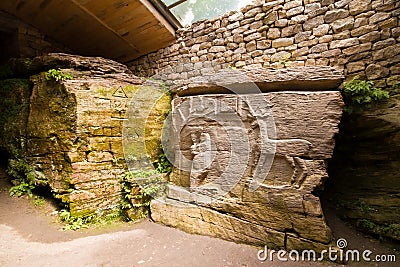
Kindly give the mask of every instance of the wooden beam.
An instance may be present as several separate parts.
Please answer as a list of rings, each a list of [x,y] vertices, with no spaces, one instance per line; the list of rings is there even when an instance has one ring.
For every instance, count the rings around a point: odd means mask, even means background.
[[[187,1],[188,0],[180,0],[172,4],[167,7],[169,9],[171,9]]]
[[[156,19],[160,21],[173,36],[175,36],[175,31],[174,29],[166,19],[157,11],[155,7],[146,0],[139,0],[154,16]]]

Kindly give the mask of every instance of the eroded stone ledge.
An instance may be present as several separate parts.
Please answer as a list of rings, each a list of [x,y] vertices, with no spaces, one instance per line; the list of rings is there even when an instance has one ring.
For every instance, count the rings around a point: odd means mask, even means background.
[[[307,91],[336,90],[339,86],[344,78],[343,71],[332,67],[314,66],[309,66],[305,67],[301,67],[285,69],[273,69],[269,68],[249,69],[237,70],[231,69],[227,69],[211,74],[193,77],[186,80],[180,80],[170,89],[179,96],[183,96],[204,94],[227,93],[243,93],[245,94],[252,93],[278,91]]]

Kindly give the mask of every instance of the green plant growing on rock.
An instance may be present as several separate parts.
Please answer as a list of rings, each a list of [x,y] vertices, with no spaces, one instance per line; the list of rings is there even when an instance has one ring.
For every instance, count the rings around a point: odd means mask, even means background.
[[[361,220],[357,220],[356,224],[358,228],[365,232],[376,236],[380,238],[378,239],[383,239],[388,238],[394,240],[399,240],[400,238],[400,224],[394,223],[381,225],[367,219],[359,219]]]
[[[172,171],[172,165],[169,161],[166,155],[165,154],[161,154],[160,153],[159,158],[155,163],[156,167],[157,165],[156,170],[159,174],[160,173],[170,174]]]
[[[60,212],[60,218],[65,224],[65,225],[62,230],[78,230],[84,228],[88,228],[88,224],[93,220],[93,216],[81,217],[76,217],[71,215],[70,211],[66,210],[67,209],[62,209]]]
[[[379,88],[375,87],[373,81],[364,80],[360,80],[359,76],[355,76],[353,79],[347,82],[344,82],[342,91],[344,95],[344,99],[347,105],[344,111],[351,113],[354,106],[359,106],[367,104],[378,101],[381,101],[389,98],[389,93]]]
[[[360,201],[356,201],[355,204],[359,210],[365,213],[368,213],[376,211],[376,210],[369,205],[365,201],[359,200]]]
[[[60,220],[64,223],[63,229],[64,231],[69,230],[73,230],[73,231],[81,229],[88,228],[91,226],[102,226],[111,224],[112,222],[119,221],[122,219],[126,220],[122,215],[120,209],[113,210],[109,210],[100,214],[91,213],[84,215],[80,216],[76,216],[72,215],[68,208],[65,208],[60,211],[59,216]]]
[[[16,196],[20,197],[24,195],[28,195],[30,197],[34,196],[32,191],[35,189],[35,173],[30,166],[25,160],[11,159],[9,162],[9,166],[7,172],[10,176],[14,178],[12,181],[13,185],[9,190],[10,196]]]
[[[362,219],[357,221],[357,225],[358,227],[368,231],[373,231],[376,226],[375,223],[369,220],[365,219]]]
[[[284,66],[284,68],[288,68],[290,65],[290,60],[291,62],[294,58],[293,57],[294,53],[293,52],[289,54],[287,54],[285,55],[282,60],[281,60],[278,62]]]
[[[136,202],[131,205],[135,208],[139,208],[144,207],[146,208],[150,206],[150,203],[153,198],[152,197],[158,190],[157,191],[157,187],[149,187],[149,186],[142,188],[139,193],[139,194],[132,196],[132,199],[138,200],[137,204]],[[149,213],[147,211],[142,214],[145,216]]]
[[[28,195],[30,197],[34,196],[33,195],[32,191],[35,187],[34,184],[30,183],[31,182],[17,180],[13,180],[12,182],[14,185],[9,189],[10,196],[16,196],[20,197],[24,195]]]
[[[48,80],[48,81],[53,79],[58,82],[59,81],[67,80],[72,79],[73,79],[73,76],[67,73],[64,73],[60,68],[58,69],[52,69],[48,70],[45,74],[45,79]]]
[[[396,80],[395,80],[391,86],[390,94],[392,95],[399,94],[400,90],[400,82]]]
[[[149,209],[151,201],[159,192],[165,190],[165,184],[159,174],[154,170],[145,171],[143,170],[137,170],[133,171],[130,171],[126,173],[121,177],[122,193],[120,206],[123,213],[127,219],[131,218],[133,216],[129,216],[129,210],[136,210],[135,215],[136,219],[140,219],[146,217],[149,213]],[[140,181],[140,186],[138,182],[138,181]]]

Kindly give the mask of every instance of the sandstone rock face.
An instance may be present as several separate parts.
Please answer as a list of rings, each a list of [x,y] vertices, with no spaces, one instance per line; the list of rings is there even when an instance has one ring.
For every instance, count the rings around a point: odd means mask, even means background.
[[[64,72],[72,75],[74,79],[57,82],[53,79],[46,79],[44,72],[30,77],[33,87],[29,97],[29,111],[25,116],[26,125],[24,129],[26,146],[24,156],[36,173],[36,183],[49,185],[53,193],[64,202],[70,204],[71,214],[79,216],[114,208],[119,204],[121,191],[120,176],[127,171],[122,146],[122,127],[128,103],[142,81],[136,77],[122,64],[100,58],[92,58],[60,54],[50,54],[33,59],[28,72],[41,71],[52,68],[59,68]]]
[[[336,90],[342,82],[343,76],[342,72],[334,68],[326,67],[319,67],[307,66],[305,67],[282,69],[263,68],[257,69],[247,69],[239,71],[229,70],[221,70],[218,75],[210,74],[175,81],[175,85],[171,87],[171,91],[179,96],[214,93],[232,93],[232,90],[239,94],[248,94],[255,90],[252,86],[245,86],[253,83],[257,86],[256,90],[263,92],[307,90],[309,91]]]
[[[15,153],[23,156],[26,149],[26,141],[25,143],[26,133],[27,119],[29,112],[29,100],[31,93],[31,85],[28,79],[9,79],[0,81],[0,123],[2,126],[0,130],[0,148],[9,154]]]
[[[289,249],[303,247],[320,247],[331,242],[331,232],[325,222],[319,198],[314,194],[328,176],[326,162],[333,154],[334,142],[342,112],[343,102],[340,92],[328,87],[323,91],[314,91],[312,78],[308,81],[310,90],[296,90],[296,79],[290,82],[291,70],[285,70],[273,76],[263,76],[266,70],[254,70],[248,81],[256,79],[267,87],[267,83],[261,80],[277,78],[292,85],[291,91],[285,90],[266,93],[231,94],[215,94],[179,96],[173,100],[172,123],[175,136],[173,150],[175,154],[175,167],[170,177],[170,184],[166,197],[153,201],[151,205],[152,217],[155,221],[193,233],[210,235],[234,241]],[[217,76],[204,83],[203,92],[210,93],[210,88],[215,88],[217,81],[224,81],[224,86],[248,87],[242,79],[235,83],[240,76],[231,75],[229,80],[224,79],[226,75],[222,71],[222,77]],[[319,73],[326,73],[325,79],[335,85],[335,79],[342,78],[339,72],[335,72],[329,68],[321,68]],[[294,70],[297,74],[306,72],[306,68]],[[199,164],[206,165],[198,172]],[[320,85],[316,79],[316,89]],[[192,163],[184,163],[185,159]],[[201,87],[200,81],[196,86]]]
[[[395,240],[400,240],[400,234],[398,230],[400,218],[399,210],[400,200],[398,193],[400,189],[399,179],[400,175],[398,171],[400,146],[400,119],[398,115],[400,111],[400,96],[396,93],[385,103],[373,106],[362,112],[344,116],[335,151],[335,155],[330,165],[332,179],[328,188],[327,195],[329,200],[335,203],[339,216],[349,220],[365,231],[383,237]]]

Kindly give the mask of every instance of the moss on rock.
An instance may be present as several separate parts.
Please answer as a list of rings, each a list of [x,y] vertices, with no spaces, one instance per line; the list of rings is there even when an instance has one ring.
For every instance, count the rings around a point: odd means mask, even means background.
[[[2,147],[8,151],[12,158],[18,158],[23,156],[26,151],[26,129],[27,119],[29,112],[29,100],[31,93],[31,84],[29,80],[25,79],[8,79],[0,81],[0,123],[2,126],[0,129],[0,147]]]
[[[171,110],[171,105],[172,97],[169,93],[165,93],[155,104],[147,119],[146,123],[145,134],[145,141],[146,151],[150,158],[152,162],[158,162],[158,161],[163,153],[161,142],[162,131],[163,133],[164,122]]]

